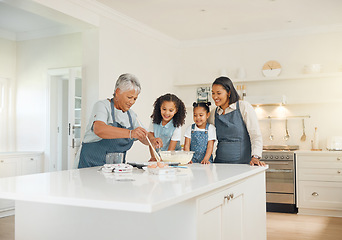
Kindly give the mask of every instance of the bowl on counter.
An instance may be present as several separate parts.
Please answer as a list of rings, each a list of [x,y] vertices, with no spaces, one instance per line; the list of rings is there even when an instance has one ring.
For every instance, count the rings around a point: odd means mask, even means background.
[[[181,164],[188,164],[191,160],[193,156],[194,152],[192,151],[160,151],[159,153],[161,157],[161,159],[165,162],[177,162]]]

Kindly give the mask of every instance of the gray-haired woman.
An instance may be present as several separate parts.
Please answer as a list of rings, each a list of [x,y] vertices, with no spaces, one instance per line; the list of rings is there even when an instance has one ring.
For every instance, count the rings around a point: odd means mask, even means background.
[[[146,139],[147,131],[138,124],[136,114],[130,109],[137,99],[142,89],[138,80],[133,74],[122,74],[118,79],[116,83],[113,98],[99,101],[94,105],[88,126],[87,125],[86,131],[80,152],[78,167],[79,168],[98,166],[105,164],[106,160],[105,159],[107,153],[121,152],[124,153],[132,147],[134,140],[138,140],[147,146],[148,143]]]

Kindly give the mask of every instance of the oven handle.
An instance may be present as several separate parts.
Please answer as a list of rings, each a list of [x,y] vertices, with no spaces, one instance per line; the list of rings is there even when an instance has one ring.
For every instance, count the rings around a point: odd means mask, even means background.
[[[281,173],[281,172],[284,173],[291,173],[294,171],[292,170],[287,170],[281,169],[283,170],[273,169],[267,169],[266,172]]]
[[[278,165],[288,165],[293,162],[277,162],[263,161],[267,164]]]

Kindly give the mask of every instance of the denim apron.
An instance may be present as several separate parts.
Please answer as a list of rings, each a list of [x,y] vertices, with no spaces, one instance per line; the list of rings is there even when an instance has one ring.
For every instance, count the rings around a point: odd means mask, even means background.
[[[215,115],[215,123],[218,142],[216,153],[216,156],[214,162],[217,163],[247,164],[249,164],[251,160],[251,144],[249,135],[241,114],[239,104],[239,100],[236,103],[236,110],[226,114],[219,115],[216,108]]]
[[[134,139],[124,138],[120,138],[116,139],[103,139],[99,141],[95,142],[86,143],[82,143],[82,147],[80,155],[80,159],[79,163],[78,168],[82,168],[98,166],[104,165],[106,162],[106,154],[109,153],[120,152],[124,153],[124,161],[125,163],[126,151],[130,149],[134,142]],[[111,101],[111,112],[113,123],[108,124],[115,127],[126,128],[115,121],[114,108],[114,103],[112,98]],[[128,110],[127,112],[129,119],[130,125],[129,130],[133,130],[132,118]]]
[[[208,138],[208,133],[209,123],[207,123],[206,126],[205,131],[194,131],[195,129],[195,124],[192,124],[191,137],[190,151],[194,151],[195,152],[193,156],[192,161],[194,163],[201,163],[201,162],[205,156],[207,150]],[[211,155],[209,160],[212,164],[213,159],[212,155]]]
[[[175,129],[176,129],[173,124],[173,120],[171,120],[164,126],[161,124],[163,123],[157,124],[154,123],[153,126],[154,136],[157,138],[161,138],[163,143],[163,147],[159,150],[166,151],[167,151],[169,147],[170,142]],[[181,147],[179,142],[178,140],[175,150],[181,150]]]

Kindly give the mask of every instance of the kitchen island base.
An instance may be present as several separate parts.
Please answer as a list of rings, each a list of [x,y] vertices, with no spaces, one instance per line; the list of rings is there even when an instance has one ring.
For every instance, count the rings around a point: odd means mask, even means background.
[[[99,239],[103,240],[110,239],[132,239],[167,240],[182,239],[186,240],[223,239],[232,239],[237,240],[241,239],[266,240],[266,233],[265,174],[263,172],[231,183],[225,186],[159,210],[149,213],[87,207],[25,201],[16,201],[16,213],[15,228],[16,240],[24,240],[28,239],[43,240],[77,239],[88,240]]]

